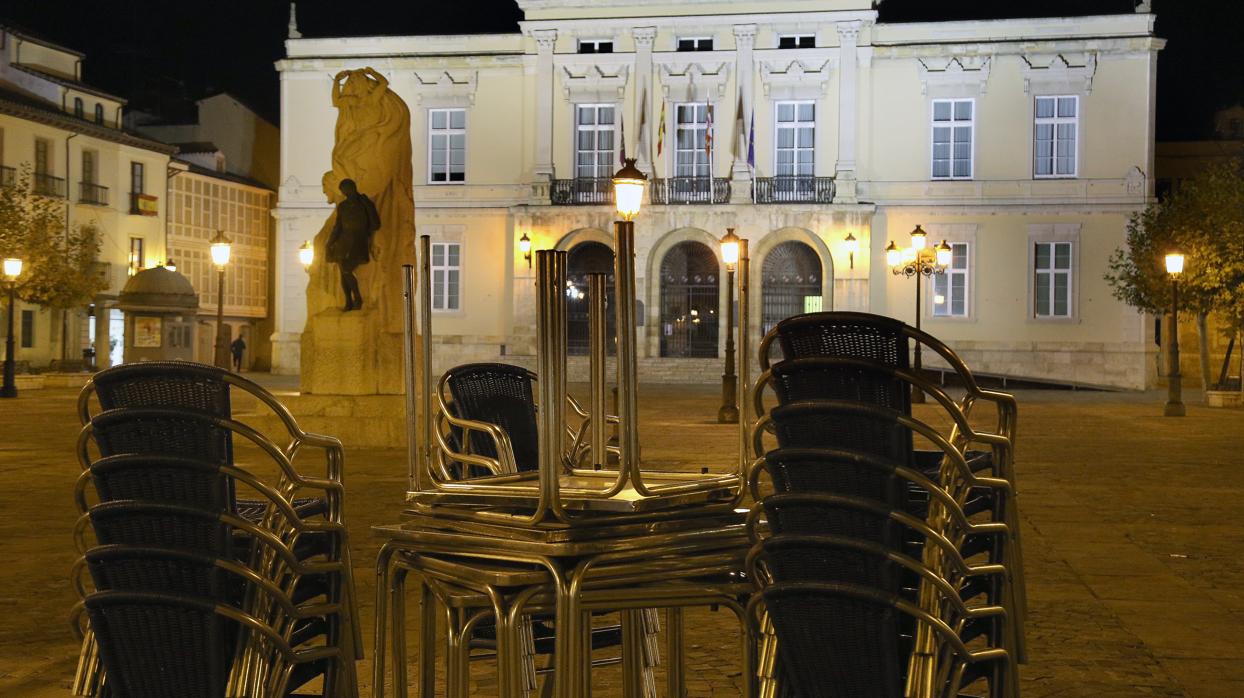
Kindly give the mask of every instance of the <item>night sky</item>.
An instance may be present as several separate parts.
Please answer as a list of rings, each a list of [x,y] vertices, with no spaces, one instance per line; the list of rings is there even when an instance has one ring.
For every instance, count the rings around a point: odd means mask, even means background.
[[[193,99],[222,89],[231,92],[277,123],[279,104],[274,61],[282,57],[289,3],[276,0],[113,0],[104,3],[79,0],[6,0],[0,7],[0,21],[86,53],[85,81],[129,99],[134,107],[159,107],[168,113],[183,97]],[[1240,27],[1244,27],[1244,0],[1155,0],[1159,35],[1170,40],[1159,60],[1158,138],[1166,140],[1208,136],[1214,110],[1244,101],[1244,71],[1240,55]],[[512,0],[406,0],[402,2],[354,2],[302,0],[298,3],[299,28],[305,37],[502,32],[515,30],[522,14]],[[925,21],[1131,12],[1135,0],[885,0],[880,8],[881,21]]]

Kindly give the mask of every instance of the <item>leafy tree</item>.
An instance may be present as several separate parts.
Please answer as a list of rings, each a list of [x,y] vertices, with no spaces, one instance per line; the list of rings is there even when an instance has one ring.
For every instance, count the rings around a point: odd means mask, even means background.
[[[1110,270],[1105,276],[1117,298],[1138,309],[1156,313],[1167,312],[1171,306],[1171,284],[1164,265],[1164,256],[1176,248],[1185,254],[1185,269],[1180,279],[1180,309],[1198,314],[1201,334],[1202,376],[1210,386],[1205,316],[1217,312],[1233,333],[1244,324],[1244,162],[1234,160],[1210,166],[1199,176],[1184,183],[1176,192],[1133,216],[1129,222],[1126,247],[1116,250],[1110,261]]]
[[[31,186],[31,169],[28,164],[20,167],[11,186],[0,187],[0,257],[22,257],[24,266],[17,294],[24,301],[63,313],[85,307],[101,291],[107,288],[107,280],[94,270],[101,243],[100,232],[94,224],[79,225],[71,230],[65,230],[64,201],[35,194]],[[69,348],[62,331],[62,358]]]

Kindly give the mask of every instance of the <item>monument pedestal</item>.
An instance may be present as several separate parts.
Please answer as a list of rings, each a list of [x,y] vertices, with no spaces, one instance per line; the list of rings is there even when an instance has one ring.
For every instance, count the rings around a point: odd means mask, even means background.
[[[374,310],[343,311],[339,309],[327,309],[315,315],[311,331],[302,333],[301,382],[303,394],[344,396],[365,395],[404,395],[402,356],[403,339],[401,334],[382,331],[380,319]]]

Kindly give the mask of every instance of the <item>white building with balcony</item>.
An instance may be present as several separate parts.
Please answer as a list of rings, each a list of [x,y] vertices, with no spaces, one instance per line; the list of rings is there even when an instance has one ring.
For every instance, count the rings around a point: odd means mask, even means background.
[[[625,150],[651,178],[648,203],[636,221],[641,380],[710,381],[721,371],[726,297],[717,241],[729,226],[751,243],[753,337],[790,314],[817,309],[862,310],[916,322],[952,345],[981,373],[1081,384],[1141,388],[1152,382],[1153,322],[1115,300],[1103,278],[1110,254],[1124,243],[1127,218],[1153,197],[1155,75],[1159,49],[1152,14],[926,23],[879,23],[871,0],[619,0],[516,0],[526,16],[517,34],[289,39],[282,62],[281,184],[277,212],[275,371],[296,373],[307,283],[296,250],[319,230],[330,210],[319,184],[330,163],[336,113],[328,99],[334,73],[371,65],[411,109],[418,233],[431,235],[437,369],[468,360],[524,361],[532,353],[534,276],[517,243],[526,234],[536,248],[568,249],[571,279],[611,267],[611,197],[607,180]],[[890,273],[883,251],[891,240],[903,247],[917,225],[953,249],[947,272],[926,280],[919,309],[913,280]],[[574,296],[570,313],[571,350],[586,351],[585,304]]]
[[[176,148],[122,129],[124,100],[81,82],[83,54],[21,32],[0,26],[0,186],[14,186],[23,167],[30,168],[33,192],[63,203],[65,226],[94,225],[101,235],[98,270],[109,284],[90,305],[65,315],[20,302],[15,312],[16,360],[38,369],[61,357],[81,360],[83,348],[94,346],[100,368],[121,361],[126,317],[113,305],[132,272],[165,262],[165,195],[170,157]]]

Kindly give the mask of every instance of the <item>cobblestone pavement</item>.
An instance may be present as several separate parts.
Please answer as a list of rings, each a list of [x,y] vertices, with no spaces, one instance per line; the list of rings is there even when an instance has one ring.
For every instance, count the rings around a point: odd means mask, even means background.
[[[1161,398],[1154,394],[1022,392],[1018,462],[1030,598],[1030,663],[1021,670],[1025,696],[1244,696],[1244,645],[1234,641],[1244,623],[1244,529],[1239,522],[1244,484],[1244,410],[1210,410],[1190,403],[1186,419],[1161,418]],[[76,517],[70,494],[78,471],[72,450],[76,432],[72,391],[47,389],[0,402],[0,523],[4,564],[0,566],[0,696],[67,696],[77,650],[65,619],[75,597],[66,578],[74,558],[69,535]],[[679,468],[722,467],[731,447],[728,429],[712,423],[718,399],[712,388],[656,387],[642,389],[642,434],[646,459]],[[371,525],[396,520],[404,487],[404,451],[347,449],[349,514],[365,635],[370,645],[374,558],[380,543],[369,534]],[[693,609],[687,613],[689,696],[738,696],[738,635],[732,614]],[[619,696],[619,669],[605,666],[594,673],[597,696]],[[477,662],[472,695],[495,695],[495,682],[488,662]],[[369,677],[370,661],[362,662],[359,674]]]

